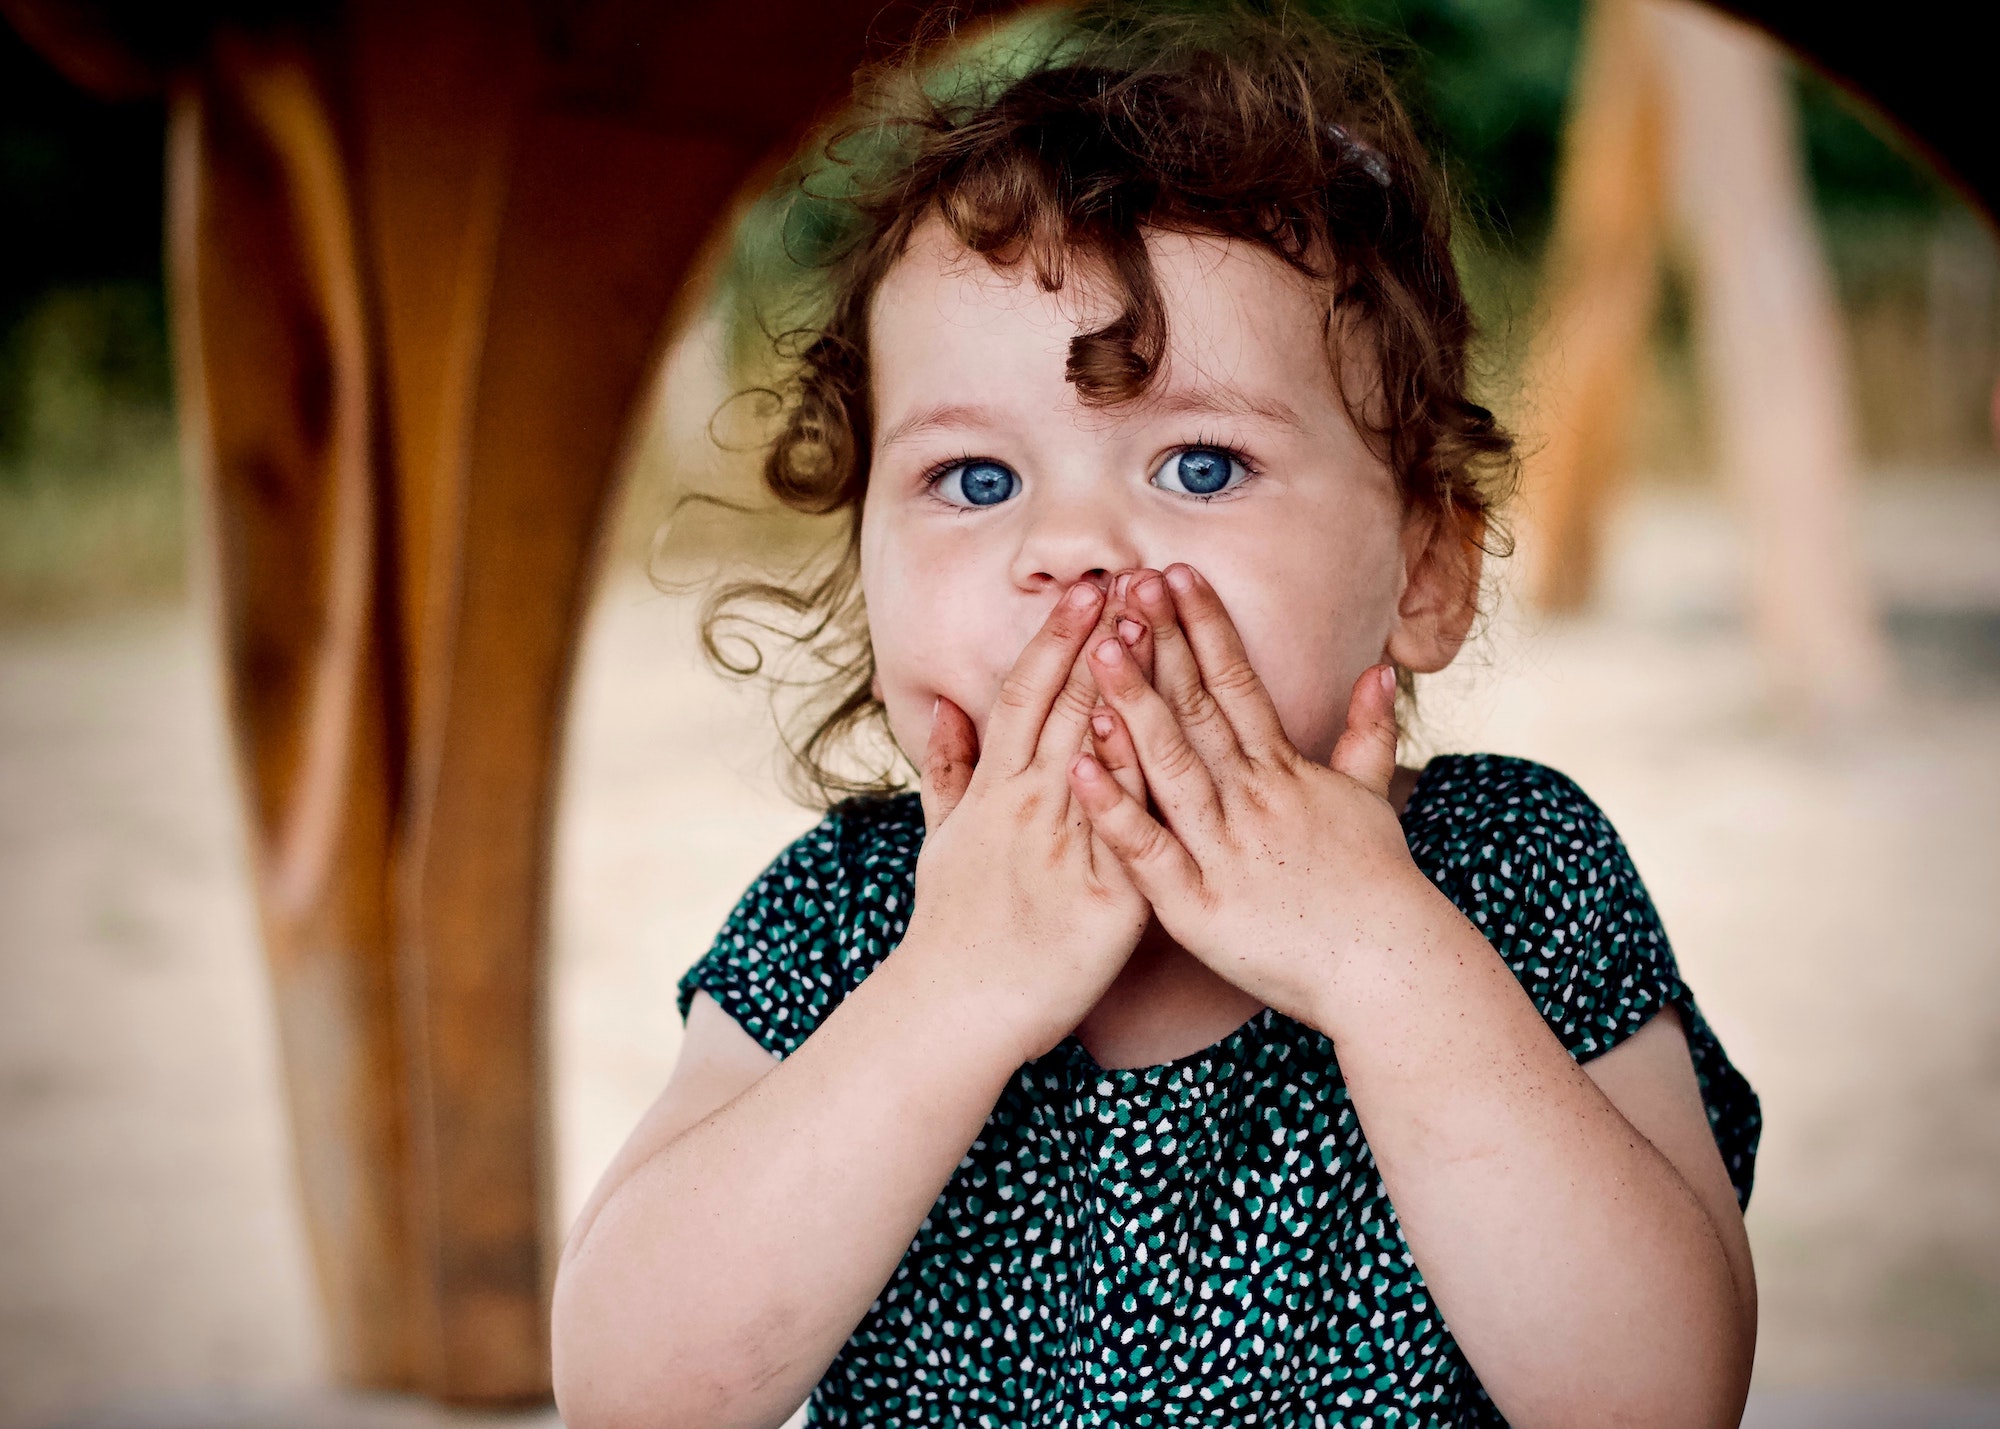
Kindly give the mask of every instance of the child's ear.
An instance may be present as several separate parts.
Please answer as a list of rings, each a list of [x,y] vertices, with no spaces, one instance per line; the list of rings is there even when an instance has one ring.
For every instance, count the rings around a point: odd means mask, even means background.
[[[1435,507],[1417,506],[1407,515],[1402,534],[1404,584],[1387,644],[1387,657],[1397,666],[1419,673],[1433,673],[1447,666],[1463,646],[1477,611],[1483,556],[1484,517],[1467,520]]]

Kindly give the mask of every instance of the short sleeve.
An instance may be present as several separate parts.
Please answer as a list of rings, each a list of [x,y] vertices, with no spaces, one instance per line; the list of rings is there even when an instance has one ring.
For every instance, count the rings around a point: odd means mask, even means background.
[[[678,1010],[685,1021],[697,989],[707,991],[759,1044],[780,1057],[791,1055],[832,1008],[830,969],[837,957],[836,943],[850,897],[841,851],[843,815],[837,810],[790,845],[754,880],[724,923],[709,949],[678,983]]]
[[[922,829],[920,805],[914,796],[847,800],[783,851],[746,890],[706,953],[680,979],[676,1004],[685,1021],[696,990],[704,990],[761,1045],[781,1058],[791,1055],[900,940],[907,917]]]
[[[1561,1042],[1581,1062],[1615,1048],[1667,1005],[1681,1014],[1711,1127],[1741,1202],[1747,1204],[1761,1124],[1759,1100],[1723,1052],[1681,976],[1662,923],[1624,844],[1602,811],[1566,776],[1532,761],[1480,754],[1442,757],[1425,770],[1405,820],[1415,861],[1492,943]]]

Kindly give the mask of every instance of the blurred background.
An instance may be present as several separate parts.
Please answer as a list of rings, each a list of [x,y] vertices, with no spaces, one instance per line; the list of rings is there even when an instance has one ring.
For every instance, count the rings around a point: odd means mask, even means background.
[[[1855,442],[1851,552],[1887,650],[1886,686],[1829,714],[1786,695],[1749,613],[1766,535],[1722,465],[1688,241],[1667,225],[1618,467],[1602,498],[1599,571],[1585,596],[1552,613],[1530,587],[1528,557],[1501,566],[1476,648],[1423,692],[1415,750],[1490,749],[1538,758],[1575,776],[1626,836],[1704,1010],[1765,1100],[1766,1135],[1749,1216],[1764,1303],[1756,1385],[1766,1424],[1864,1404],[1876,1423],[2000,1423],[2000,773],[2000,486],[1992,403],[2000,364],[2000,261],[1985,223],[1838,90],[1787,62],[1782,74],[1838,320],[1840,366]],[[86,99],[0,24],[0,1166],[0,1426],[44,1424],[144,1400],[226,1403],[305,1391],[325,1376],[278,1082],[278,1063],[192,509],[177,450],[161,261],[163,107]],[[718,447],[708,420],[731,392],[743,291],[729,285],[673,346],[626,480],[577,675],[558,830],[553,983],[557,1186],[565,1221],[667,1074],[678,1044],[672,989],[752,875],[815,816],[784,799],[763,693],[720,681],[700,660],[690,589],[723,557],[782,566],[828,537],[806,519],[767,517],[659,535],[678,494],[750,495],[746,458]],[[1542,449],[1553,400],[1536,382],[1566,118],[1574,112],[1582,13],[1572,0],[1361,0],[1342,12],[1388,41],[1469,216],[1461,257],[1481,312],[1481,388]],[[771,242],[754,207],[738,257]]]

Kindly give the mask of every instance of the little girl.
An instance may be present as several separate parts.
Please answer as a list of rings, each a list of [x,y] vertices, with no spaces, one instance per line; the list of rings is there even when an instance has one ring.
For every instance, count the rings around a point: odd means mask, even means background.
[[[553,1312],[558,1396],[568,1425],[778,1426],[809,1397],[808,1423],[836,1425],[1734,1425],[1754,1344],[1755,1290],[1740,1208],[1750,1189],[1758,1104],[1695,1009],[1642,884],[1604,815],[1561,774],[1515,758],[1443,755],[1416,772],[1395,765],[1397,688],[1450,662],[1474,618],[1490,512],[1512,464],[1508,439],[1465,391],[1468,326],[1438,180],[1375,68],[1333,38],[1283,20],[1139,20],[1088,14],[1041,63],[940,99],[879,84],[872,118],[822,321],[797,361],[766,479],[784,500],[853,517],[849,572],[808,593],[829,633],[865,611],[866,652],[805,752],[811,768],[872,717],[921,767],[919,792],[848,798],[761,875],[680,989],[687,1036],[672,1080],[593,1193],[565,1249]]]

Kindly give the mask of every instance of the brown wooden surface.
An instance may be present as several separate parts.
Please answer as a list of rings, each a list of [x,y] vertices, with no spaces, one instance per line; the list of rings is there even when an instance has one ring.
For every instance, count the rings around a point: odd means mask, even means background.
[[[392,656],[380,641],[378,406],[349,187],[322,89],[308,53],[296,44],[253,44],[237,38],[218,43],[214,64],[176,94],[170,141],[170,249],[185,448],[202,487],[215,601],[228,663],[227,701],[238,751],[309,1230],[338,1371],[370,1382],[409,1383],[402,1065],[395,1022],[397,959],[388,896],[399,778],[393,714],[386,697]]]
[[[1636,396],[1657,312],[1665,204],[1662,165],[1662,97],[1637,0],[1598,0],[1588,8],[1557,182],[1558,201],[1546,262],[1546,308],[1531,358],[1526,388],[1533,402],[1534,438],[1524,469],[1522,548],[1531,598],[1545,611],[1580,609],[1597,586],[1606,506],[1626,462]]]
[[[568,680],[612,481],[663,339],[716,220],[749,176],[847,86],[875,7],[839,2],[794,17],[755,6],[580,5],[556,14],[525,4],[355,0],[336,29],[221,30],[172,87],[170,274],[190,467],[199,478],[303,1189],[335,1367],[344,1379],[477,1402],[534,1399],[548,1392],[546,1305],[553,1248],[544,1008],[552,804]]]

